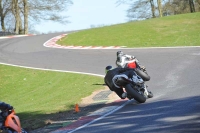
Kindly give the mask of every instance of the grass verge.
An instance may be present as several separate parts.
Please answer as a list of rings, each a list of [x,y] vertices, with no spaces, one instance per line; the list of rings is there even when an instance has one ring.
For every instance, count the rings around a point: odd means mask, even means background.
[[[200,12],[196,12],[198,13],[193,13],[177,15],[164,17],[162,18],[158,18],[140,21],[131,22],[98,28],[90,29],[81,31],[74,33],[68,35],[60,41],[56,42],[61,45],[88,46],[116,46],[139,47],[152,47],[183,46],[200,46]]]
[[[56,72],[49,71],[35,70],[23,68],[0,65],[0,88],[1,100],[14,106],[16,111],[20,118],[22,122],[22,127],[32,129],[41,127],[45,125],[47,121],[52,119],[52,117],[61,112],[65,112],[74,109],[74,105],[80,102],[82,98],[87,96],[91,94],[94,90],[104,89],[104,87],[99,85],[104,83],[102,77],[98,77],[94,76],[79,74],[68,73]]]

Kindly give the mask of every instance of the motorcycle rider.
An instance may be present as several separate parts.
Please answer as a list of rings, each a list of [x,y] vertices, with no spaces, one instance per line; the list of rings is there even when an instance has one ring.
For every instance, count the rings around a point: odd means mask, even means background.
[[[1,111],[12,110],[14,108],[12,106],[4,102],[0,102],[0,109]]]
[[[5,111],[12,110],[14,108],[8,104],[4,102],[0,102],[0,109],[1,111],[0,116],[2,117],[6,117],[7,116],[7,112]]]
[[[124,68],[126,67],[135,69],[135,71],[137,74],[138,75],[145,81],[149,81],[150,80],[150,76],[148,75],[145,67],[141,65],[140,64],[138,60],[135,56],[125,54],[121,51],[117,51],[117,58],[116,63],[117,67]]]
[[[109,87],[110,90],[115,92],[121,99],[125,99],[126,97],[130,99],[130,97],[126,95],[128,94],[125,92],[124,92],[123,88],[122,88],[118,86],[113,82],[117,77],[122,76],[128,79],[134,79],[135,84],[136,83],[140,83],[139,84],[143,82],[143,81],[142,79],[134,78],[133,77],[133,76],[137,76],[134,72],[134,70],[130,68],[120,68],[118,67],[113,69],[112,66],[107,66],[105,69],[106,76],[105,74],[104,80],[105,84]],[[148,90],[146,88],[145,91],[147,93],[147,97],[150,91],[146,91]],[[137,80],[135,79],[139,79]],[[151,97],[150,95],[149,97]]]
[[[0,108],[1,112],[0,113],[0,117],[5,118],[7,116],[7,112],[6,111],[8,110],[12,110],[14,108],[8,104],[4,102],[0,102]],[[0,118],[0,122],[5,123],[3,121],[5,120],[1,119]],[[1,129],[3,125],[4,124],[0,125],[0,129]]]

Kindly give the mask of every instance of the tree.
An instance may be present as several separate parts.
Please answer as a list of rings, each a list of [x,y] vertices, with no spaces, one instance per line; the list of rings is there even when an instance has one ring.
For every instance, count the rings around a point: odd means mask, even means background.
[[[154,18],[156,17],[155,10],[155,5],[153,0],[138,0],[134,1],[130,0],[120,0],[122,1],[118,1],[118,3],[122,2],[128,4],[126,3],[130,4],[130,8],[127,11],[127,17],[131,19],[133,18],[137,19],[141,19]]]
[[[159,12],[159,16],[162,17],[162,7],[161,0],[157,0],[157,3]]]
[[[198,6],[198,10],[200,11],[200,0],[196,0],[196,2]]]
[[[40,0],[29,0],[29,16],[33,18],[33,19],[37,21],[44,20],[48,20],[55,21],[63,23],[68,22],[67,20],[67,16],[62,16],[58,13],[67,9],[68,6],[72,4],[72,1],[70,0],[50,0],[46,1]]]
[[[40,0],[0,0],[0,9],[1,25],[3,30],[5,30],[4,22],[5,20],[4,19],[9,12],[14,16],[15,24],[14,23],[15,27],[14,30],[16,34],[28,34],[28,24],[30,21],[34,21],[36,23],[40,22],[40,20],[47,20],[59,22],[64,24],[64,23],[68,22],[67,20],[67,16],[61,16],[59,13],[67,9],[68,6],[72,4],[72,1],[70,0],[50,0],[46,1]],[[2,2],[6,3],[8,8],[2,4]],[[7,9],[9,10],[4,10]]]
[[[158,17],[158,12],[156,12],[157,7],[155,5],[155,1],[153,0],[118,0],[117,3],[122,4],[129,4],[130,6],[130,7],[127,11],[128,15],[126,16],[129,18],[135,18],[140,19],[140,18],[144,19],[151,18],[156,18],[157,15]],[[160,15],[162,16],[162,11],[161,0],[157,0],[160,11]]]
[[[18,0],[12,0],[12,12],[15,18],[15,31],[13,31],[17,34],[19,34],[20,20],[20,15],[19,11]]]
[[[0,0],[0,15],[1,23],[2,31],[6,31],[5,24],[5,20],[6,14],[7,16],[10,10],[11,12],[11,5],[9,1],[7,0]]]
[[[195,12],[194,1],[193,0],[189,0],[189,4],[191,13],[194,12]]]
[[[156,18],[155,12],[155,8],[154,1],[153,0],[149,0],[151,7],[152,13],[152,17],[155,18]]]
[[[28,34],[28,14],[29,10],[28,5],[28,1],[27,0],[23,0],[24,14],[23,12],[24,16],[24,34]]]
[[[192,0],[170,0],[166,1],[163,5],[163,8],[164,14],[168,14],[166,13],[173,14],[181,14],[185,13],[194,12],[197,10],[198,11],[200,11],[200,0],[196,0],[195,2]],[[196,10],[195,8],[196,6]]]

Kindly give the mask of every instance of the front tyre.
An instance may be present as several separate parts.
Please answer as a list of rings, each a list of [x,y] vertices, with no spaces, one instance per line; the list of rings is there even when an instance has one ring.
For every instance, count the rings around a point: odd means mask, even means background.
[[[144,103],[146,100],[146,98],[143,94],[142,92],[140,95],[140,93],[133,88],[132,88],[130,84],[127,84],[125,87],[125,89],[128,95],[129,95],[133,98],[140,103]]]

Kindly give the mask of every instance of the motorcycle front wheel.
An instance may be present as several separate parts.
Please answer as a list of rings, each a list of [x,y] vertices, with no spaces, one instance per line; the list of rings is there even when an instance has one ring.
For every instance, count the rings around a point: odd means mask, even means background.
[[[130,84],[128,84],[124,87],[128,95],[129,95],[133,98],[140,103],[144,103],[146,100],[146,98],[143,93],[139,93],[138,91],[133,88],[132,87]]]

